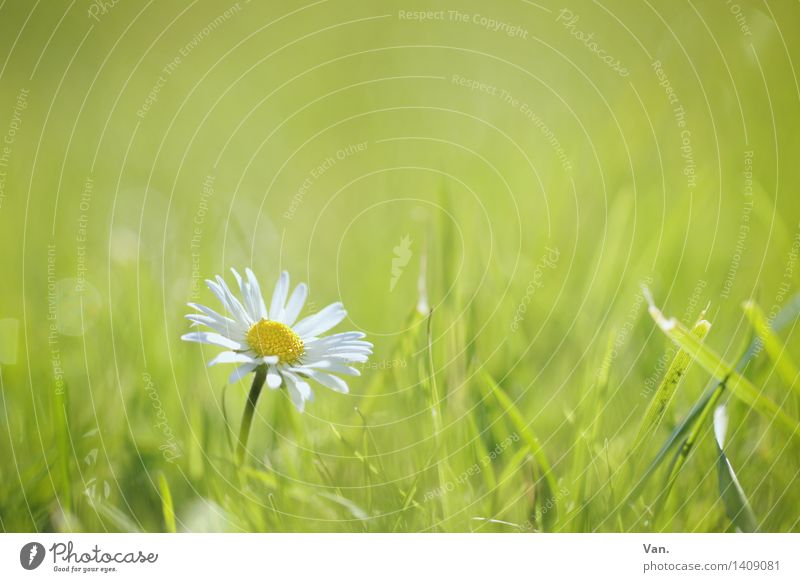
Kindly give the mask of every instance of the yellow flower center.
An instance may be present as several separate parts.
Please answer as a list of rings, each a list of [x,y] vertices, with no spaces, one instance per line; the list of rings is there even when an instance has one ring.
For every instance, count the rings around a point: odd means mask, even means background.
[[[294,363],[304,354],[304,344],[300,337],[288,326],[279,322],[261,319],[248,330],[246,338],[249,345],[260,357],[271,356],[278,356],[281,363]]]

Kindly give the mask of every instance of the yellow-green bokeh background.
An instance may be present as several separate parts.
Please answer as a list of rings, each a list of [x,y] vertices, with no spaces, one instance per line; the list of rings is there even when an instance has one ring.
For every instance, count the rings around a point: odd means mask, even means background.
[[[608,518],[635,480],[623,460],[648,402],[644,387],[664,372],[658,361],[670,347],[648,316],[638,288],[646,281],[661,306],[690,325],[709,302],[710,346],[734,362],[750,333],[740,302],[753,297],[773,316],[797,289],[798,200],[800,9],[795,3],[747,1],[645,2],[351,2],[36,2],[9,0],[0,5],[0,131],[7,151],[1,205],[2,413],[0,417],[0,517],[5,530],[163,530],[161,474],[170,487],[179,529],[316,531],[533,530],[481,521],[489,518],[524,526],[534,507],[536,473],[516,443],[497,456],[492,469],[459,481],[460,475],[515,430],[481,390],[485,373],[499,381],[543,443],[559,485],[563,515],[584,506],[583,519],[559,521],[553,529],[723,531],[731,528],[717,490],[714,443],[709,432],[688,464],[661,520],[653,524],[640,506],[619,520]],[[350,312],[344,326],[366,331],[375,345],[374,363],[343,397],[320,387],[306,414],[298,415],[280,391],[263,394],[250,443],[256,477],[232,469],[221,402],[235,431],[247,390],[245,382],[223,390],[229,370],[204,367],[215,351],[179,341],[192,297],[216,307],[201,279],[251,265],[268,289],[282,268],[309,285],[315,307],[341,298]],[[798,442],[732,400],[729,456],[764,531],[798,530]],[[444,432],[434,439],[424,319],[413,317],[422,269],[433,311],[431,340]],[[652,450],[698,398],[709,376],[694,367],[676,396]],[[796,403],[763,354],[750,369],[753,382],[796,417]],[[599,400],[592,389],[610,336],[615,343],[608,393]],[[411,257],[391,287],[394,250],[408,235]],[[791,355],[799,355],[793,324],[780,333]],[[456,483],[445,500],[426,498],[443,481]],[[594,46],[625,66],[625,76],[603,63]],[[416,21],[407,12],[443,11],[437,19]],[[677,101],[671,103],[657,71],[663,71]],[[168,440],[181,452],[176,460],[163,453]],[[494,31],[483,16],[508,25]]]

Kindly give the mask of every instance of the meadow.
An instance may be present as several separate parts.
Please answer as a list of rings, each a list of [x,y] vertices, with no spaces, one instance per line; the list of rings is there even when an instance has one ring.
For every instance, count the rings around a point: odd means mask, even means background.
[[[771,1],[461,2],[451,8],[425,1],[348,2],[35,2],[0,2],[0,266],[0,530],[8,532],[146,531],[391,532],[800,532],[800,331],[800,164],[799,6]],[[340,329],[364,331],[375,352],[344,395],[315,384],[313,401],[298,413],[284,389],[264,391],[257,404],[244,463],[235,460],[236,437],[253,375],[229,385],[230,366],[206,366],[219,349],[181,341],[191,301],[222,309],[203,281],[250,266],[268,295],[282,270],[310,286],[306,315],[340,299],[349,312]]]

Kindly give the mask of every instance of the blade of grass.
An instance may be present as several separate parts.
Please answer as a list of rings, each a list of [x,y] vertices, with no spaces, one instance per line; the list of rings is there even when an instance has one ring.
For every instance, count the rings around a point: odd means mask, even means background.
[[[610,330],[599,368],[596,373],[595,383],[589,388],[594,398],[588,399],[580,417],[584,418],[583,425],[590,428],[580,430],[575,447],[575,451],[571,483],[577,483],[577,493],[575,497],[577,505],[567,518],[571,531],[579,531],[583,529],[577,521],[582,519],[586,523],[587,494],[590,471],[591,461],[587,461],[587,457],[592,455],[591,446],[596,442],[600,424],[600,419],[596,412],[605,398],[609,383],[611,366],[614,358],[615,344],[618,334],[616,329]]]
[[[396,532],[403,519],[403,513],[412,505],[423,510],[425,508],[414,500],[414,496],[417,491],[419,483],[422,477],[429,469],[435,458],[436,453],[435,448],[433,452],[428,458],[427,461],[423,466],[423,470],[417,471],[415,477],[404,498],[399,515],[393,527],[393,533]]]
[[[672,432],[645,471],[634,488],[628,496],[626,501],[629,502],[639,496],[650,478],[655,471],[661,464],[671,449],[679,440],[684,435],[693,427],[695,422],[706,409],[720,386],[720,383],[716,383],[705,392],[683,420]]]
[[[684,326],[674,318],[666,318],[654,304],[648,291],[649,311],[652,317],[662,331],[666,335],[681,348],[685,350],[707,371],[720,380],[725,379],[727,387],[733,395],[771,421],[775,421],[782,426],[795,438],[800,439],[800,422],[783,412],[777,404],[754,387],[750,382],[736,371],[717,354],[702,342]]]
[[[650,477],[660,465],[674,445],[686,434],[690,432],[698,419],[708,407],[713,407],[724,388],[721,384],[725,382],[714,379],[707,387],[703,394],[690,410],[686,417],[674,429],[629,495],[626,501],[630,501],[639,495]],[[743,373],[749,363],[756,354],[757,338],[751,335],[745,345],[748,346],[737,360],[736,371]]]
[[[130,517],[114,506],[109,505],[102,501],[96,501],[91,503],[92,507],[100,514],[111,522],[117,529],[120,533],[141,533],[141,529]]]
[[[59,500],[65,520],[69,521],[72,510],[72,480],[70,474],[71,442],[68,413],[68,387],[65,383],[61,389],[52,388],[54,397],[52,414],[54,418],[58,455],[58,473],[61,483],[61,494]]]
[[[700,413],[689,435],[684,441],[681,446],[677,451],[670,466],[669,476],[654,505],[653,516],[654,521],[661,512],[677,479],[680,472],[706,424],[706,420],[721,397],[726,387],[726,383],[724,380],[717,385],[712,393],[710,398]]]
[[[800,382],[798,382],[798,369],[791,360],[782,342],[770,326],[761,308],[753,301],[748,301],[743,304],[744,311],[770,358],[773,362],[779,375],[789,388],[800,394]]]
[[[716,408],[714,415],[714,430],[718,453],[718,459],[717,463],[719,492],[728,516],[736,527],[743,532],[755,532],[757,528],[757,521],[749,502],[740,484],[732,466],[724,451],[728,420],[726,409],[723,404]]]
[[[370,519],[368,513],[351,500],[339,494],[333,494],[325,492],[319,492],[318,495],[339,505],[348,510],[352,517],[360,521],[366,521]]]
[[[164,474],[160,472],[159,477],[159,486],[162,502],[162,511],[164,520],[165,528],[168,533],[176,533],[176,526],[174,509],[172,495],[166,478]]]
[[[673,475],[677,474],[692,448],[699,434],[697,428],[703,424],[709,414],[705,413],[714,407],[724,391],[724,381],[714,381],[706,390],[684,419],[672,432],[633,489],[626,498],[627,505],[640,495],[651,477],[666,458],[668,454],[684,435],[691,433],[689,438],[685,439],[670,465],[669,473],[671,477],[665,484],[666,492],[671,486]],[[773,330],[777,332],[790,323],[800,314],[800,294],[796,294],[773,320]],[[747,348],[738,360],[736,368],[737,372],[743,373],[750,361],[758,354],[759,338],[751,337],[747,344]]]
[[[427,318],[427,327],[426,331],[427,339],[427,379],[429,399],[429,406],[432,418],[434,437],[434,446],[439,458],[436,464],[439,488],[442,493],[439,497],[443,514],[443,521],[448,519],[450,514],[446,484],[447,482],[448,464],[447,460],[448,456],[446,445],[442,437],[442,410],[435,370],[433,355],[432,336],[432,318],[434,310],[432,307]]]
[[[519,433],[521,438],[532,454],[542,474],[542,490],[541,501],[554,500],[553,493],[556,489],[556,483],[549,463],[539,440],[525,421],[522,414],[513,402],[491,376],[485,374],[485,392],[494,396],[515,429]],[[551,524],[555,519],[556,513],[555,500],[551,511],[544,513]]]
[[[691,354],[683,349],[679,349],[675,355],[667,371],[655,393],[649,405],[631,449],[631,454],[635,454],[647,438],[655,434],[662,421],[668,406],[687,372],[693,360]],[[710,330],[711,324],[701,317],[690,332],[693,336],[702,342]]]
[[[496,506],[498,501],[497,496],[497,478],[494,466],[490,459],[489,451],[483,439],[480,431],[473,415],[466,415],[466,420],[470,435],[470,441],[473,445],[475,454],[475,458],[480,459],[485,461],[480,472],[487,492],[490,497],[493,510]]]

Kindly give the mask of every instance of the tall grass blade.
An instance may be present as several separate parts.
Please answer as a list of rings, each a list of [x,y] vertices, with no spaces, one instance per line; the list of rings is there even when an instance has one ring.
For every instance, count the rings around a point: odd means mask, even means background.
[[[443,492],[439,497],[443,514],[443,520],[447,519],[450,514],[447,490],[448,457],[446,445],[442,437],[443,428],[442,421],[442,401],[439,392],[433,356],[432,335],[432,319],[434,310],[430,309],[427,319],[426,337],[427,345],[427,370],[429,401],[429,406],[432,420],[434,435],[434,447],[438,457],[436,464],[439,490]]]
[[[119,532],[130,533],[142,533],[138,524],[121,510],[102,501],[95,501],[90,504],[96,511],[111,522],[116,527]]]
[[[57,464],[58,468],[57,472],[61,485],[59,499],[60,506],[67,521],[71,518],[72,506],[72,479],[70,474],[71,442],[68,412],[69,408],[68,401],[68,387],[66,382],[61,389],[52,388],[54,397],[52,415],[54,419],[56,442],[58,453]]]
[[[588,504],[587,493],[590,474],[589,468],[593,464],[592,460],[586,458],[592,456],[591,448],[597,440],[598,433],[601,422],[596,412],[600,407],[605,398],[609,384],[611,365],[614,358],[615,344],[618,333],[616,329],[612,329],[609,333],[599,368],[596,373],[595,381],[590,388],[592,398],[587,400],[580,416],[583,420],[583,426],[588,428],[581,429],[575,447],[575,452],[571,479],[573,483],[577,483],[577,493],[575,497],[577,505],[568,518],[569,531],[584,531],[588,526]]]
[[[173,500],[167,479],[162,472],[159,476],[159,486],[162,502],[162,511],[164,519],[165,528],[168,533],[176,533],[177,530],[176,525],[174,508],[173,504]]]
[[[706,390],[684,419],[674,429],[644,473],[637,484],[628,497],[629,501],[639,496],[650,477],[661,464],[674,445],[694,426],[697,419],[709,406],[713,407],[721,394],[723,382],[714,381]],[[773,330],[778,331],[793,320],[800,312],[800,294],[798,294],[778,313],[773,322]],[[759,343],[757,338],[751,338],[748,343],[748,347],[740,357],[737,362],[736,370],[741,373],[757,353]]]
[[[714,415],[714,430],[718,453],[717,467],[718,471],[718,481],[720,496],[725,506],[727,515],[735,526],[742,532],[755,532],[757,528],[757,521],[749,502],[739,482],[731,464],[724,452],[725,441],[728,422],[728,417],[724,404],[716,408]]]
[[[485,379],[486,393],[493,395],[516,430],[534,458],[542,474],[541,485],[541,495],[537,496],[538,502],[545,503],[549,500],[554,504],[552,509],[542,513],[548,525],[552,525],[557,515],[554,494],[557,488],[555,479],[548,461],[538,438],[526,423],[522,414],[513,402],[492,377],[486,374]]]
[[[679,349],[674,357],[646,412],[636,438],[631,449],[631,453],[636,453],[647,438],[655,434],[662,421],[668,406],[687,372],[693,360],[691,354],[683,349]],[[711,325],[707,320],[701,318],[691,330],[691,334],[701,342],[709,332]]]
[[[711,411],[720,399],[726,387],[725,381],[721,381],[715,388],[710,397],[701,411],[688,436],[676,452],[670,465],[669,475],[661,492],[654,505],[654,520],[659,515],[665,504],[681,470],[687,460],[703,429],[706,425],[706,420],[710,415]]]
[[[754,301],[748,301],[743,304],[744,311],[760,340],[766,352],[775,365],[776,371],[789,388],[800,394],[800,382],[798,382],[798,369],[791,360],[783,343],[770,326],[761,308]]]
[[[695,425],[695,421],[699,418],[708,407],[712,399],[716,402],[715,396],[720,388],[721,383],[715,383],[705,392],[683,420],[673,430],[645,471],[634,488],[628,496],[626,501],[631,501],[639,496],[652,475],[658,468],[678,441]]]
[[[652,317],[662,331],[666,335],[681,348],[688,352],[700,365],[716,378],[720,380],[725,380],[727,387],[733,395],[771,421],[775,421],[782,426],[795,438],[800,440],[800,423],[785,413],[769,398],[758,390],[710,348],[701,341],[689,330],[674,318],[666,318],[654,304],[648,292],[648,298],[650,305],[649,311]]]

